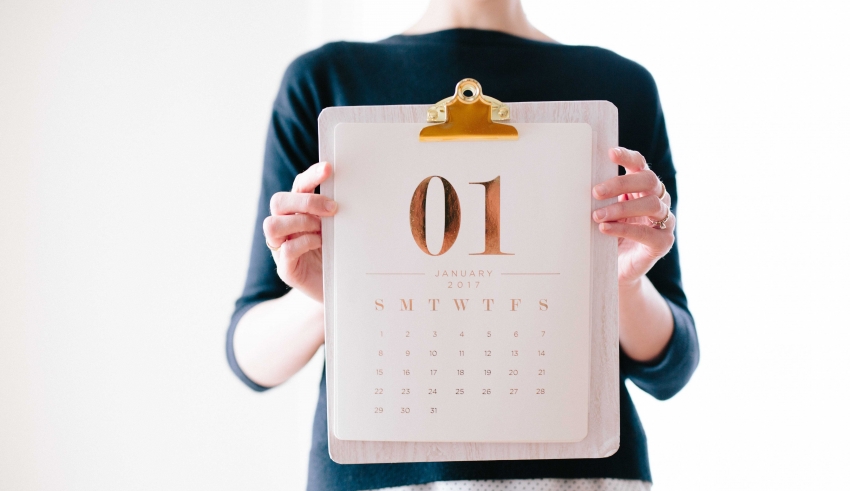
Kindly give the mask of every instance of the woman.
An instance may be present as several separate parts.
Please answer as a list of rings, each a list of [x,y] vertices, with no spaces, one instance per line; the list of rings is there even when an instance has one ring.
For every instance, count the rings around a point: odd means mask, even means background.
[[[651,482],[645,436],[624,383],[626,377],[659,400],[671,397],[685,385],[699,361],[697,338],[680,279],[678,255],[674,240],[676,183],[664,121],[654,81],[644,68],[611,52],[597,48],[560,45],[533,27],[526,19],[519,0],[432,0],[424,17],[407,32],[376,43],[331,43],[298,58],[287,70],[275,103],[268,137],[262,187],[247,283],[234,313],[228,333],[227,354],[232,369],[248,385],[258,392],[283,383],[310,359],[323,342],[322,277],[320,217],[334,215],[337,204],[313,192],[331,173],[330,165],[318,161],[317,118],[323,107],[349,105],[427,104],[442,99],[460,78],[476,78],[493,95],[504,101],[609,100],[618,106],[621,148],[610,149],[610,160],[621,167],[621,175],[593,187],[593,198],[600,200],[618,196],[618,202],[595,211],[592,217],[601,232],[619,239],[619,282],[621,370],[621,449],[606,459],[337,465],[328,456],[324,374],[315,418],[308,489],[463,489],[549,489],[648,490]]]

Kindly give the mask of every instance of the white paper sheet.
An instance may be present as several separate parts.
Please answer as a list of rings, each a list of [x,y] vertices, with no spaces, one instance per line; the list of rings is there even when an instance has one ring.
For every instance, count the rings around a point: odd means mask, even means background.
[[[334,193],[340,209],[334,219],[335,435],[344,440],[502,442],[577,442],[587,435],[590,334],[590,291],[591,127],[583,123],[517,124],[519,141],[463,142],[420,142],[417,135],[423,124],[340,124],[335,129]],[[450,183],[458,198],[461,219],[456,241],[443,255],[426,254],[415,241],[411,221],[411,201],[417,186],[430,176],[438,176]],[[430,178],[425,206],[425,240],[430,254],[440,252],[444,233],[444,184],[440,178]],[[499,177],[500,255],[476,255],[485,250],[485,185]]]

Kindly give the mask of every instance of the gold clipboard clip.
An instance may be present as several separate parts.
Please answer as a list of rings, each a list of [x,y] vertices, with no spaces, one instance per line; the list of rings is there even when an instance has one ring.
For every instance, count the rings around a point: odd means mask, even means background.
[[[427,123],[442,123],[434,126],[427,126],[420,131],[419,141],[494,140],[518,140],[518,132],[515,127],[507,124],[494,123],[494,121],[506,121],[510,119],[510,110],[508,106],[493,98],[483,94],[481,84],[474,79],[468,78],[460,81],[456,86],[454,95],[440,101],[427,110]]]

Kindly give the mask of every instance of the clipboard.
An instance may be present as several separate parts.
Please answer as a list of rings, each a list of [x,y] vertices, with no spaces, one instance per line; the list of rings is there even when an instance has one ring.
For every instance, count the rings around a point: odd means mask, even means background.
[[[414,241],[426,256],[438,256],[446,251],[428,244],[425,222],[425,195],[441,183],[427,168],[430,162],[445,158],[447,148],[470,149],[455,142],[475,142],[479,150],[508,141],[532,137],[531,125],[565,126],[550,123],[581,123],[589,129],[589,172],[590,182],[586,183],[586,200],[590,203],[584,224],[589,242],[587,259],[572,261],[577,264],[586,263],[589,273],[588,297],[589,329],[587,342],[588,358],[586,395],[586,426],[573,436],[566,432],[559,442],[546,438],[522,441],[522,436],[512,437],[510,432],[503,432],[507,441],[483,441],[481,427],[477,437],[474,428],[467,433],[474,436],[468,440],[446,441],[440,434],[441,425],[431,426],[434,441],[423,441],[421,434],[415,442],[392,436],[385,439],[359,438],[361,428],[342,417],[337,409],[338,393],[351,387],[354,381],[365,380],[365,375],[352,375],[348,369],[343,375],[338,371],[337,360],[340,355],[352,351],[348,311],[342,319],[337,317],[343,310],[344,303],[355,291],[368,290],[373,283],[367,283],[361,288],[352,288],[349,283],[341,290],[341,278],[336,274],[344,257],[337,250],[339,246],[336,239],[343,235],[343,223],[352,224],[357,220],[335,223],[340,216],[322,219],[325,310],[325,335],[329,451],[331,459],[340,464],[493,460],[599,458],[610,456],[618,450],[620,441],[617,260],[617,239],[602,235],[591,220],[589,210],[606,206],[614,201],[593,201],[589,191],[591,186],[616,176],[618,167],[608,160],[608,149],[617,145],[617,108],[608,101],[596,101],[503,103],[484,95],[480,84],[471,78],[458,82],[454,95],[431,106],[423,105],[339,107],[326,108],[319,116],[320,159],[336,166],[334,174],[321,185],[321,194],[339,202],[341,213],[350,204],[339,198],[341,186],[337,186],[336,180],[349,179],[358,172],[350,166],[338,174],[335,161],[343,156],[341,143],[336,138],[355,127],[378,124],[383,130],[406,127],[410,131],[392,132],[395,139],[418,140],[415,156],[420,165],[418,178],[425,178],[414,191],[410,206],[409,225],[413,235],[381,237],[385,241],[397,241],[410,249]],[[461,228],[470,229],[459,215],[455,221],[446,211],[442,241],[442,249],[452,248]],[[485,253],[512,254],[500,251],[498,228],[494,242],[489,229],[484,239]],[[447,179],[443,179],[445,210],[457,206],[450,201],[457,192]],[[414,419],[409,420],[421,422],[396,431],[422,434],[422,425],[427,419]],[[383,311],[385,302],[383,298],[374,300],[373,311]],[[364,194],[380,195],[382,189],[366,189],[366,183],[360,187]],[[482,185],[486,200],[490,203],[492,196],[486,190],[488,182],[469,182]],[[499,407],[481,395],[482,408]],[[412,297],[409,303],[401,298],[401,311],[414,307]],[[345,326],[348,341],[340,345],[341,324]],[[493,222],[492,207],[485,204],[488,225]],[[370,367],[363,369],[380,373],[374,380],[385,380],[380,368]],[[443,386],[442,393],[432,400],[450,401]],[[361,321],[364,336],[376,335]],[[427,340],[410,345],[416,349],[425,348]],[[405,407],[401,407],[402,415],[393,414],[394,421],[405,417]],[[376,419],[384,416],[378,412],[380,403],[375,403]],[[358,135],[349,135],[347,141],[357,141]],[[425,379],[428,374],[414,374],[414,378]],[[427,408],[414,407],[413,411],[427,412]],[[438,307],[433,299],[425,307]],[[389,148],[393,143],[390,138],[383,140]],[[402,272],[373,274],[423,274]],[[519,341],[520,335],[517,329],[515,339],[507,342]],[[345,431],[341,430],[339,421],[345,421]],[[386,333],[401,336],[402,330]],[[369,155],[369,149],[361,149],[359,153]],[[420,225],[422,232],[418,238],[416,231]],[[394,435],[392,431],[374,434]],[[495,199],[499,200],[499,192],[496,186]],[[379,366],[386,359],[376,358]],[[417,305],[421,308],[424,301],[419,299]],[[422,213],[416,213],[417,202]],[[437,357],[437,349],[429,352]],[[467,273],[478,274],[472,268]],[[448,333],[457,337],[456,330]],[[472,258],[477,251],[469,251]],[[453,380],[467,380],[456,376]],[[373,400],[382,400],[379,394]],[[505,308],[518,306],[507,304]],[[396,412],[398,407],[388,408]],[[345,367],[355,366],[348,362]],[[414,336],[422,330],[414,331]]]

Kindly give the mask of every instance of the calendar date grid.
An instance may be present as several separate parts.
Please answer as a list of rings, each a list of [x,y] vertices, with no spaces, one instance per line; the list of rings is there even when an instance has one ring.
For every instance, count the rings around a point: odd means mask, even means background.
[[[394,411],[398,414],[410,414],[421,411],[428,414],[440,415],[440,400],[446,396],[489,396],[498,395],[517,396],[522,395],[546,396],[547,356],[553,355],[550,343],[520,342],[533,337],[548,341],[546,328],[520,327],[506,329],[472,327],[462,328],[417,328],[406,327],[399,329],[377,329],[378,342],[373,371],[374,388],[371,392],[375,399],[373,413],[379,415]],[[509,338],[516,342],[508,348],[495,349],[485,342],[499,337]],[[413,396],[424,396],[435,399],[424,404],[415,404]],[[455,336],[450,348],[439,342],[449,336]],[[401,360],[401,367],[394,366],[393,360]],[[388,342],[402,340],[401,346]],[[484,363],[475,368],[468,367],[478,363]]]

